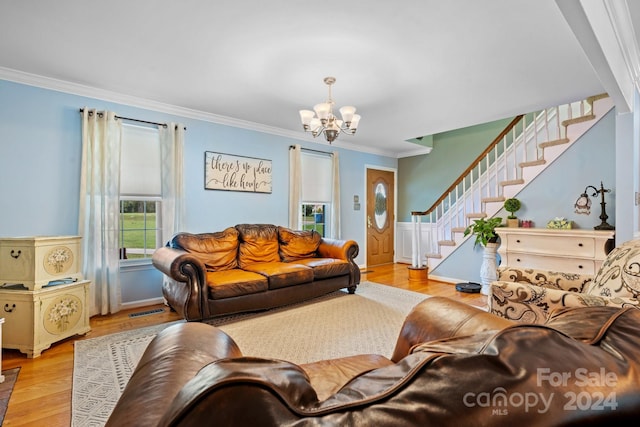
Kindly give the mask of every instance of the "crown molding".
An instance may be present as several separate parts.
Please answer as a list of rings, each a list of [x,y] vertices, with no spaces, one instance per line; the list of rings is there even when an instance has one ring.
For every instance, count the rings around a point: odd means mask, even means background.
[[[619,1],[605,0],[604,4],[610,19],[611,25],[616,38],[630,77],[636,89],[640,91],[640,50],[637,42],[636,31],[640,31],[640,28],[634,29],[632,18],[628,6],[628,1]]]
[[[183,107],[102,89],[16,70],[0,67],[0,79],[42,88],[101,100],[150,110],[192,119],[215,123],[277,135],[300,139],[296,132],[252,122]]]
[[[304,141],[319,143],[302,131],[298,132],[206,112],[187,108],[115,92],[76,83],[24,72],[0,66],[0,79],[46,89],[135,107],[202,121],[214,123],[253,131]],[[349,150],[397,158],[397,152],[380,150],[351,142],[334,141],[334,146]]]

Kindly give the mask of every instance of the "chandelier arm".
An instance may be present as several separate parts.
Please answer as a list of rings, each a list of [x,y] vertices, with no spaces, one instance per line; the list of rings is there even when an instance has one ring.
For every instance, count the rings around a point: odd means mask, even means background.
[[[341,127],[343,126],[339,127],[339,128],[341,132],[346,134],[349,135],[354,135],[355,133],[356,132],[346,127]]]

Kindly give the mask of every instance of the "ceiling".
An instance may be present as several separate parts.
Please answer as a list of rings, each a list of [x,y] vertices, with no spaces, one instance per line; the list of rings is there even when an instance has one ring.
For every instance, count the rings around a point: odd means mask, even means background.
[[[278,0],[172,0],[112,0],[108,2],[20,0],[0,4],[0,78],[17,71],[95,89],[102,94],[121,95],[135,105],[138,100],[182,109],[204,118],[312,141],[302,130],[297,111],[327,100],[326,76],[336,76],[333,94],[337,106],[355,105],[362,117],[356,136],[341,135],[333,145],[397,157],[419,154],[423,147],[406,140],[505,118],[604,92],[603,87],[554,0],[405,0],[401,2],[375,2],[364,0],[310,2]]]

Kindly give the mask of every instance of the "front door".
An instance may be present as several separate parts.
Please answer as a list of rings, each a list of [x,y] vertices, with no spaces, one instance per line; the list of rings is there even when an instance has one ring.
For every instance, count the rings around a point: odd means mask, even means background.
[[[394,226],[395,222],[394,213],[394,172],[374,169],[367,169],[367,257],[367,266],[370,266],[393,263],[394,259]]]

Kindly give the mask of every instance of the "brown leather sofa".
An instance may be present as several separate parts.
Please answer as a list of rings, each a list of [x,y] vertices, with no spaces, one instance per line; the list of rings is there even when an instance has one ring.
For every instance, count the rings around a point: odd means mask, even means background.
[[[108,421],[106,426],[395,426],[593,426],[635,421],[640,417],[640,310],[605,307],[570,308],[554,314],[545,325],[518,324],[449,299],[434,296],[417,305],[405,321],[392,356],[388,359],[381,355],[360,355],[302,365],[244,356],[231,337],[215,327],[200,323],[184,323],[166,328],[151,343],[142,357]]]
[[[344,288],[353,294],[360,281],[360,270],[354,260],[360,249],[354,240],[338,240],[323,238],[315,231],[297,231],[269,224],[240,224],[220,232],[195,234],[185,232],[176,234],[166,246],[157,250],[152,257],[153,265],[164,273],[163,294],[168,304],[188,321],[199,321],[221,315],[274,308],[316,297]]]

